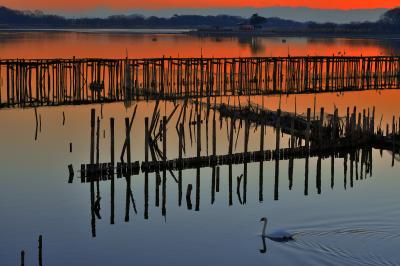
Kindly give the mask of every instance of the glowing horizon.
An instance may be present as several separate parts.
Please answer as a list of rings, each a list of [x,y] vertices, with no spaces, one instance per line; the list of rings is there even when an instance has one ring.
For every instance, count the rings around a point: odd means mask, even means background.
[[[260,1],[254,0],[245,1],[241,0],[195,0],[188,4],[188,2],[183,0],[159,0],[137,1],[134,2],[125,0],[89,0],[85,1],[77,0],[61,1],[59,2],[51,0],[3,0],[1,5],[15,9],[27,10],[27,9],[76,11],[100,8],[107,8],[115,10],[132,9],[147,9],[152,10],[178,8],[257,8],[280,7],[287,7],[325,9],[337,9],[341,10],[362,9],[391,8],[400,6],[399,0],[387,0],[383,3],[379,0],[356,0],[350,1],[336,0],[332,0],[328,2],[317,0],[265,0]]]

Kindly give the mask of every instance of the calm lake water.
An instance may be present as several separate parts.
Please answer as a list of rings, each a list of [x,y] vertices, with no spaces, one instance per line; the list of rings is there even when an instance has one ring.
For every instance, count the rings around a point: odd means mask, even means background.
[[[90,183],[80,183],[80,165],[90,163],[90,109],[95,108],[100,120],[99,162],[110,161],[110,117],[115,118],[115,152],[119,159],[125,137],[124,117],[131,117],[136,103],[127,108],[121,103],[37,108],[41,122],[36,138],[35,109],[0,109],[0,176],[2,183],[0,187],[0,236],[0,265],[19,265],[20,250],[26,250],[26,265],[37,265],[37,238],[43,234],[43,265],[308,265],[400,265],[400,224],[400,203],[398,195],[400,189],[398,157],[392,162],[392,153],[372,149],[372,172],[366,174],[360,162],[351,162],[350,158],[335,158],[333,177],[331,173],[331,158],[321,159],[321,180],[317,176],[318,157],[309,158],[308,180],[306,177],[306,159],[295,159],[293,179],[288,178],[289,160],[279,161],[278,183],[275,175],[277,166],[274,161],[264,162],[261,178],[259,162],[247,164],[247,189],[242,182],[237,194],[237,177],[245,172],[244,164],[232,165],[232,205],[229,204],[229,166],[220,166],[220,187],[212,203],[212,168],[201,168],[198,199],[196,199],[196,169],[183,171],[183,200],[179,207],[177,172],[166,172],[164,195],[163,184],[159,184],[159,206],[157,206],[156,175],[152,172],[148,177],[148,220],[145,215],[145,176],[143,172],[131,177],[132,199],[128,193],[126,178],[115,179],[114,212],[112,216],[111,180],[99,181],[100,217],[95,218],[95,238],[91,214]],[[291,55],[344,53],[358,55],[362,53],[372,55],[398,53],[398,41],[289,38],[284,45],[280,38],[202,38],[173,34],[150,35],[65,33],[0,33],[0,58],[100,57],[124,57],[128,48],[129,57],[188,56],[216,56],[286,55],[289,47]],[[399,116],[399,91],[368,92],[325,94],[316,96],[316,110],[324,106],[326,113],[332,113],[335,106],[339,109],[339,116],[345,116],[347,106],[359,110],[376,108],[376,125],[390,123],[393,115]],[[155,101],[137,103],[138,107],[131,134],[132,161],[144,161],[144,117],[152,117]],[[287,96],[251,97],[251,101],[276,110],[280,104],[284,111],[295,111],[303,113],[314,105],[314,95]],[[295,234],[295,241],[281,243],[262,238],[260,217],[268,217],[268,230],[283,228]],[[167,158],[172,159],[178,156],[178,137],[175,126],[179,113],[175,113],[168,125],[167,133]],[[217,112],[217,154],[228,154],[227,120],[220,122]],[[189,126],[185,124],[186,157],[196,156],[196,138],[194,132],[191,140]],[[250,131],[249,151],[258,150],[260,129],[252,127]],[[211,138],[207,138],[206,125],[202,124],[202,155],[211,154]],[[266,149],[275,149],[275,131],[268,127],[265,134]],[[174,103],[160,102],[160,116],[168,115],[173,111]],[[235,142],[234,152],[243,152],[243,128]],[[194,185],[191,197],[192,209],[187,208],[186,191],[189,184]],[[75,172],[73,183],[68,183],[68,164],[73,164]],[[287,147],[289,138],[285,134],[281,140],[282,147]],[[211,137],[211,123],[208,132]]]
[[[288,38],[276,37],[250,37],[246,36],[236,37],[200,37],[182,34],[133,34],[129,32],[114,31],[113,33],[96,30],[89,32],[8,32],[0,32],[0,58],[61,58],[82,57],[125,58],[127,51],[129,56],[135,58],[171,56],[176,57],[198,57],[202,55],[206,57],[270,56],[321,55],[383,55],[400,54],[400,39],[388,39],[382,40],[368,39],[318,38],[302,38],[292,37]],[[285,39],[286,43],[281,41]]]

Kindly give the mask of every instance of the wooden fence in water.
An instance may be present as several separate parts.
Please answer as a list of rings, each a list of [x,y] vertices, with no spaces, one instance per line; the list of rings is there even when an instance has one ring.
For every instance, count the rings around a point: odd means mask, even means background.
[[[400,84],[400,56],[348,57],[334,57],[308,56],[304,57],[259,57],[237,58],[177,58],[117,59],[10,59],[0,59],[0,107],[80,104],[98,102],[127,101],[138,99],[167,99],[205,97],[227,95],[252,95],[330,92],[335,92],[380,89],[398,89]]]

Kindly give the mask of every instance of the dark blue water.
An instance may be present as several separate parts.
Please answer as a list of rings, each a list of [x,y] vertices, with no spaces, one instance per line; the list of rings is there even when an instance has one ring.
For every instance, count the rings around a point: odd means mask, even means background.
[[[37,238],[43,234],[43,259],[45,265],[206,265],[395,265],[400,263],[400,255],[397,250],[400,243],[400,206],[398,195],[400,184],[398,177],[399,165],[396,159],[392,168],[392,154],[373,150],[372,173],[365,173],[365,164],[361,172],[361,162],[351,164],[349,156],[346,165],[344,158],[335,158],[333,179],[331,172],[331,158],[321,160],[321,175],[320,186],[317,176],[317,157],[310,158],[307,182],[305,176],[305,159],[295,159],[293,179],[289,181],[289,161],[279,161],[278,183],[275,174],[276,162],[263,162],[263,184],[260,189],[260,163],[247,164],[247,189],[241,188],[237,195],[237,177],[244,173],[244,165],[232,165],[232,205],[229,204],[229,166],[220,166],[220,191],[215,193],[215,199],[212,203],[212,168],[200,168],[199,196],[196,200],[196,169],[183,171],[183,200],[179,207],[178,186],[170,172],[166,173],[164,197],[160,183],[159,206],[156,206],[156,178],[154,173],[149,174],[148,219],[145,219],[145,185],[143,172],[131,178],[132,200],[126,205],[127,182],[125,178],[115,179],[115,202],[114,224],[111,224],[111,180],[99,182],[100,207],[99,216],[91,223],[90,183],[80,183],[79,164],[89,163],[90,108],[96,108],[96,114],[100,116],[100,105],[91,106],[40,108],[41,128],[35,142],[35,118],[33,109],[0,111],[2,126],[0,133],[0,179],[0,208],[1,212],[0,227],[0,265],[18,265],[21,250],[26,251],[26,265],[38,264]],[[109,117],[116,117],[116,157],[119,158],[124,138],[124,117],[130,117],[134,107],[126,109],[123,104],[103,105],[100,134],[100,162],[109,161]],[[152,114],[154,102],[139,104],[132,130],[132,159],[144,160],[144,117]],[[276,242],[261,237],[262,224],[258,221],[264,216],[269,217],[267,231],[282,228],[294,233],[296,240],[284,243]],[[176,158],[178,138],[175,129],[176,113],[168,129],[168,158]],[[217,131],[217,154],[224,154],[228,151],[226,126],[224,121]],[[259,149],[259,129],[251,128],[249,151]],[[275,143],[275,132],[269,127],[266,131],[266,147],[273,150]],[[186,132],[187,152],[185,156],[194,156],[197,145]],[[186,190],[189,184],[194,185],[191,197],[192,209],[187,209]],[[76,173],[72,184],[68,184],[68,164],[72,164]],[[207,139],[203,126],[202,137],[202,155],[207,154]],[[161,115],[171,113],[173,104],[161,104]],[[243,132],[240,132],[235,151],[243,151]],[[62,125],[62,111],[66,114],[66,123]],[[286,147],[288,137],[284,136],[281,142]],[[73,143],[73,152],[69,153],[69,143]],[[208,139],[208,148],[211,153],[211,139]]]

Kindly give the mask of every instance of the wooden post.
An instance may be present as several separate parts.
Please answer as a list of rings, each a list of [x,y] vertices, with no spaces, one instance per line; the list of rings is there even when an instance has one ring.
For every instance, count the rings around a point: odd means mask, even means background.
[[[99,143],[100,127],[100,119],[101,118],[97,117],[97,121],[96,136],[96,164],[99,164]]]
[[[131,166],[131,153],[130,136],[130,127],[129,118],[126,117],[125,119],[126,135],[126,142],[127,162],[128,167],[127,169],[129,177],[131,174],[131,170],[130,172]]]
[[[324,115],[324,109],[322,106],[320,110],[320,114],[319,131],[319,143],[320,147],[322,146],[323,138],[323,131]]]
[[[95,125],[95,109],[91,109],[91,131],[90,148],[90,164],[93,165],[94,163],[94,143]]]
[[[201,153],[201,117],[199,112],[197,115],[197,124],[196,122],[197,128],[197,157],[200,157]]]
[[[39,235],[38,244],[38,256],[39,266],[42,266],[43,265],[42,252],[42,235]]]
[[[280,139],[280,119],[281,111],[279,108],[277,111],[276,129],[276,157],[277,155],[279,160]]]
[[[266,125],[262,124],[259,126],[261,127],[260,132],[260,152],[264,151],[264,138],[265,132],[264,134],[265,126]],[[264,160],[264,157],[263,158]]]
[[[307,108],[307,119],[306,134],[305,145],[307,149],[308,150],[310,146],[309,144],[310,140],[310,126],[311,112],[311,108]]]
[[[146,164],[148,163],[149,151],[149,131],[148,133],[149,127],[148,129],[149,118],[147,117],[145,117],[145,160]]]
[[[350,115],[349,111],[350,113],[349,107],[347,107],[346,120],[345,129],[345,133],[346,137],[349,137],[350,135]]]
[[[163,139],[163,160],[165,163],[167,156],[167,148],[166,144],[167,138],[167,131],[166,126],[167,120],[166,116],[163,116],[162,125],[163,137],[162,141]]]
[[[213,156],[216,156],[216,125],[215,112],[216,112],[214,109],[213,114],[214,112],[213,117],[212,131],[213,131],[212,135],[213,135],[212,152]]]
[[[229,155],[232,155],[233,149],[233,134],[234,122],[233,118],[229,119],[231,120],[230,130],[229,139]]]
[[[191,198],[192,184],[189,184],[187,188],[186,197],[187,204],[187,208],[190,210],[192,209]]]
[[[218,165],[216,168],[216,186],[215,188],[216,192],[219,192],[220,188],[219,190],[220,184],[220,168]]]
[[[125,130],[126,136],[125,141],[126,145],[127,161],[126,165],[127,165],[126,169],[126,173],[125,176],[127,185],[126,190],[125,212],[125,222],[128,222],[129,220],[130,199],[131,187],[131,154],[130,137],[130,133],[129,118],[125,117]]]
[[[183,147],[183,135],[184,127],[183,123],[180,123],[179,132],[179,157],[180,161],[182,159]],[[182,177],[182,171],[183,170],[179,169],[178,176],[178,202],[179,206],[181,206],[182,198]]]
[[[167,156],[167,127],[166,129],[167,120],[166,116],[163,116],[163,121],[162,125],[163,133],[163,161],[164,165],[166,164]],[[165,216],[166,214],[166,170],[165,167],[163,171],[162,190],[162,216]]]
[[[110,224],[114,224],[114,216],[115,204],[114,200],[115,186],[114,173],[115,157],[114,138],[114,118],[110,118],[110,153],[111,159],[110,157],[111,165],[110,169],[111,187],[111,207]]]
[[[21,252],[20,258],[21,256],[21,266],[24,266],[25,264],[25,252],[23,249]]]
[[[396,137],[396,131],[395,120],[395,116],[393,116],[392,125],[392,145],[393,143],[392,152],[392,168],[394,165],[394,161],[395,153],[396,149],[395,151]]]
[[[291,133],[290,131],[291,135],[290,146],[293,150],[295,147],[295,135],[294,131],[295,127],[295,122],[294,118],[292,118],[291,123]]]
[[[338,109],[336,108],[335,107],[333,120],[332,131],[331,138],[333,143],[335,143],[337,130],[338,113]]]

